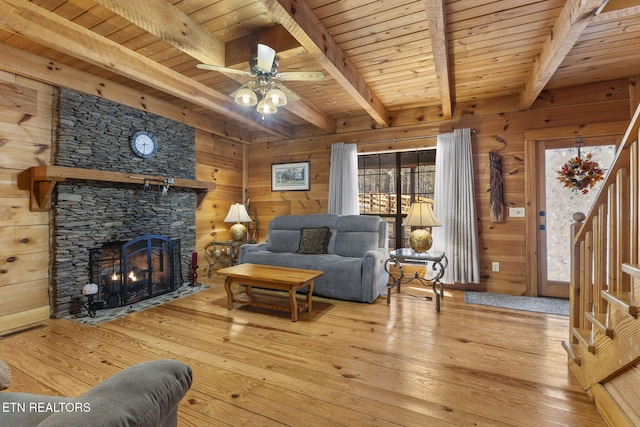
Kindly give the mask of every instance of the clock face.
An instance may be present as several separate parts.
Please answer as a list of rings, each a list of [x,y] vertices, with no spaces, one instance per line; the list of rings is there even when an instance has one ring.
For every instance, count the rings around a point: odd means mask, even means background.
[[[149,158],[153,156],[157,153],[158,147],[158,141],[152,133],[145,131],[138,131],[132,136],[131,141],[131,148],[134,154],[142,158]]]

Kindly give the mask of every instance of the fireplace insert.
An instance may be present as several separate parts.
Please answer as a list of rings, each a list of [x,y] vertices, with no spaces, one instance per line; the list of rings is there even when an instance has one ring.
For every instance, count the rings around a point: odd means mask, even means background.
[[[100,248],[90,249],[90,280],[98,285],[98,293],[95,298],[96,308],[110,308],[123,306],[176,290],[182,283],[182,276],[180,258],[180,240],[158,235],[145,235],[126,242],[119,241],[106,243]]]

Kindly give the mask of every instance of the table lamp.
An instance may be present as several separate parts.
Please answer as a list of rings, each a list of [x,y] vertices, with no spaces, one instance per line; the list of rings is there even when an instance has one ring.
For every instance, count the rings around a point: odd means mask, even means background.
[[[233,240],[238,241],[242,241],[246,240],[247,233],[247,229],[243,222],[251,222],[252,220],[249,216],[244,205],[239,203],[234,203],[236,204],[231,205],[228,213],[223,222],[233,222],[237,223],[230,228],[230,233]]]
[[[404,226],[419,227],[411,232],[409,242],[412,249],[417,252],[426,252],[431,248],[433,241],[431,234],[428,230],[422,227],[436,227],[441,225],[435,216],[430,203],[426,202],[416,202],[411,205],[408,214],[402,224]]]

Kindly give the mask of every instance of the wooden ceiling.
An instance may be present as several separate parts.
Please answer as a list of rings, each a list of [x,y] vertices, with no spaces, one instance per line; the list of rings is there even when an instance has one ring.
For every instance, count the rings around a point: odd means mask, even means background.
[[[338,123],[356,117],[368,116],[372,127],[392,127],[391,112],[437,106],[445,120],[452,117],[457,102],[507,95],[519,96],[521,109],[528,109],[544,89],[635,76],[640,68],[640,2],[636,0],[410,0],[0,0],[0,69],[62,86],[81,88],[83,83],[99,79],[92,91],[102,95],[106,90],[126,92],[129,87],[145,94],[143,103],[162,102],[218,124],[216,129],[234,139],[251,141],[254,134],[269,135],[278,139],[299,136],[302,131],[335,134]],[[278,52],[279,71],[321,71],[327,76],[320,82],[285,82],[286,86],[302,98],[263,119],[254,109],[237,106],[229,95],[243,84],[241,79],[195,67],[200,62],[246,70],[256,43],[268,44]]]

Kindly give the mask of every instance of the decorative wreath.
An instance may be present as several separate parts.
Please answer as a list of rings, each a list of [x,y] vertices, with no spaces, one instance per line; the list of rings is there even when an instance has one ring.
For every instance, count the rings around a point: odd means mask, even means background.
[[[604,176],[604,172],[597,162],[591,160],[593,154],[587,153],[583,159],[578,151],[578,155],[570,159],[567,163],[562,166],[561,170],[557,171],[558,176],[557,179],[563,183],[565,188],[569,188],[575,192],[579,191],[583,194],[587,194],[595,185],[599,181],[603,180]]]

